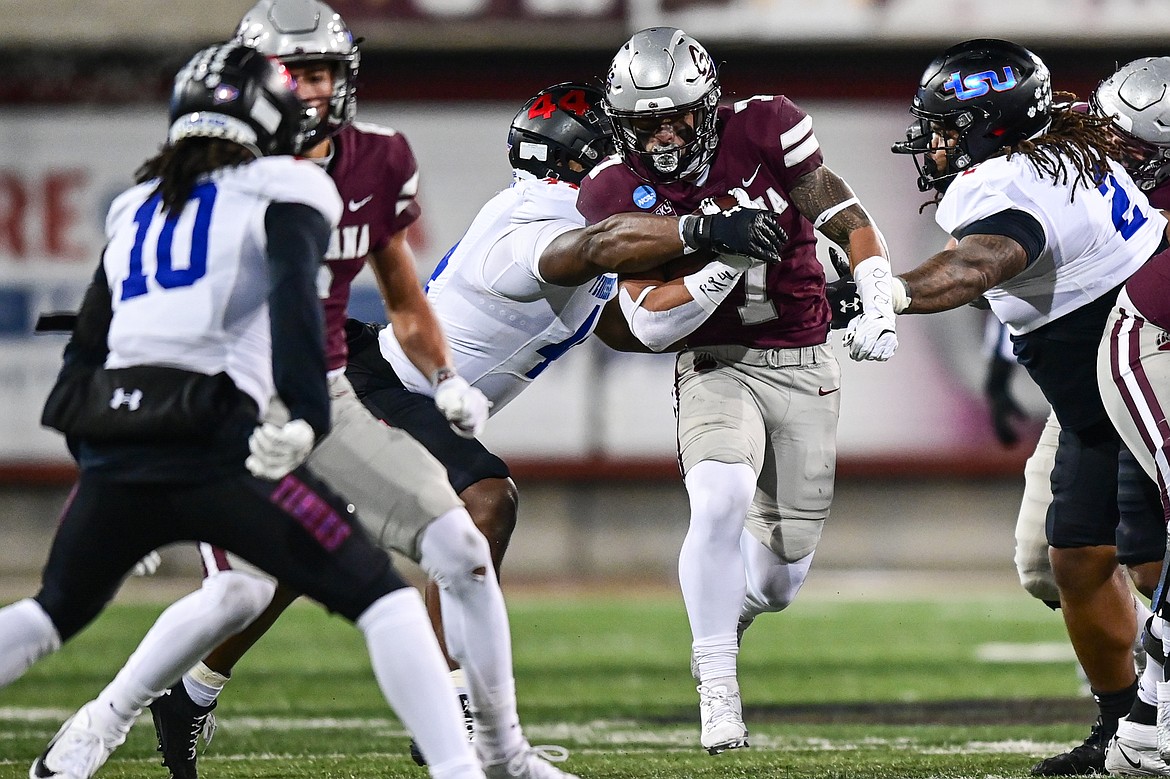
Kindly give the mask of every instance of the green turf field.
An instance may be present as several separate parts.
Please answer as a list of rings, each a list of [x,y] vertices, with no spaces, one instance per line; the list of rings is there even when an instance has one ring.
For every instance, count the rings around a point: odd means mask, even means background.
[[[532,743],[560,744],[572,752],[565,767],[583,777],[675,779],[686,777],[1022,777],[1037,758],[1083,739],[1093,714],[1092,704],[1078,695],[1078,683],[1059,617],[1023,594],[976,598],[957,593],[950,599],[868,602],[814,598],[800,600],[785,613],[760,618],[745,636],[739,667],[752,748],[710,757],[698,747],[697,698],[688,668],[689,636],[680,598],[666,591],[611,595],[510,596],[520,710]],[[297,604],[242,663],[220,702],[220,730],[200,761],[204,779],[250,777],[426,777],[407,757],[407,736],[379,696],[358,631],[313,606]],[[162,606],[116,605],[76,640],[0,694],[0,779],[26,777],[29,764],[65,718],[109,680]],[[146,715],[98,777],[166,777],[154,751],[153,730]]]

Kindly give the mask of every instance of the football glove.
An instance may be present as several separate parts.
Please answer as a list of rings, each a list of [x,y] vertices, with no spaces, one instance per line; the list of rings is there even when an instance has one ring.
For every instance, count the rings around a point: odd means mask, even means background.
[[[842,278],[826,284],[826,298],[832,311],[831,330],[843,329],[855,318],[863,313],[863,305],[855,282],[849,278]]]
[[[250,456],[244,461],[247,468],[255,477],[275,481],[281,479],[301,465],[310,454],[315,443],[315,435],[310,425],[302,419],[293,419],[281,426],[266,422],[256,428],[249,439]]]
[[[436,406],[457,434],[465,438],[474,438],[482,432],[489,415],[492,404],[480,390],[471,386],[467,381],[453,372],[439,381],[435,388],[434,401]]]
[[[893,292],[894,279],[888,259],[880,256],[873,256],[859,263],[853,271],[863,309],[861,316],[849,322],[844,339],[844,344],[850,348],[850,357],[856,361],[869,360],[885,361],[892,357],[898,346],[896,331]]]
[[[741,255],[768,263],[778,263],[781,259],[781,250],[789,238],[779,223],[779,216],[774,211],[735,206],[714,214],[680,216],[680,235],[686,248],[693,251],[703,249],[712,250],[719,253]]]

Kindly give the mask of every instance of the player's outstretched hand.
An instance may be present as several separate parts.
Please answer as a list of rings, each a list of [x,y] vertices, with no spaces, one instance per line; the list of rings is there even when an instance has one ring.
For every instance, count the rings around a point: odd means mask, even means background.
[[[844,345],[850,349],[850,357],[856,361],[870,360],[883,361],[888,360],[896,351],[898,344],[892,316],[888,318],[880,314],[874,314],[867,311],[861,315],[851,320],[848,325],[844,337]]]
[[[312,451],[315,441],[315,435],[310,425],[302,419],[293,419],[281,426],[266,422],[256,428],[249,439],[250,456],[244,461],[247,468],[256,477],[273,481],[281,479],[304,462]]]
[[[465,438],[474,438],[482,432],[489,415],[492,404],[480,390],[471,386],[466,380],[457,375],[452,375],[439,382],[436,388],[434,398],[436,406],[448,421],[455,432]]]
[[[723,254],[732,254],[744,256],[766,263],[780,262],[782,249],[789,237],[779,224],[779,216],[774,211],[736,206],[712,214],[682,216],[680,220],[680,234],[686,247],[691,250],[707,249]]]

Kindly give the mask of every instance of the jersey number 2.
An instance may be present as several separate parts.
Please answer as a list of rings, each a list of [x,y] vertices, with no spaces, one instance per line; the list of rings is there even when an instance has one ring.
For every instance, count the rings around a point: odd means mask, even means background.
[[[197,210],[192,226],[189,245],[189,257],[185,267],[175,267],[172,254],[175,229],[179,221],[180,213],[168,213],[164,218],[159,210],[161,196],[157,194],[148,199],[135,213],[134,221],[137,226],[135,241],[130,253],[128,274],[121,286],[120,299],[124,301],[148,293],[147,278],[144,271],[144,253],[153,253],[154,280],[162,287],[168,289],[190,286],[206,274],[207,264],[208,237],[212,210],[216,197],[216,186],[211,183],[205,183],[193,189],[190,198],[197,201]],[[146,239],[151,226],[160,218],[163,222],[152,247],[148,247]]]
[[[1109,173],[1104,181],[1100,182],[1097,188],[1100,193],[1110,198],[1113,224],[1124,240],[1128,240],[1147,220],[1147,216],[1136,205],[1132,205],[1132,214],[1130,214],[1131,208],[1131,200],[1126,192],[1119,184],[1113,174]],[[1112,195],[1108,194],[1112,189]]]

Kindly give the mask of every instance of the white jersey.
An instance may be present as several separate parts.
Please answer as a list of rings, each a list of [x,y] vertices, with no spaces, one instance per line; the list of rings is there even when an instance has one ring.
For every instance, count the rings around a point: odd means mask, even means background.
[[[1022,154],[988,160],[955,178],[940,202],[936,218],[940,227],[952,234],[979,220],[1011,208],[1026,212],[1037,220],[1045,233],[1045,249],[1027,269],[984,293],[994,313],[1016,335],[1027,333],[1098,298],[1121,284],[1154,253],[1161,241],[1167,220],[1154,208],[1121,166],[1110,160],[1110,170],[1097,188],[1078,186],[1070,203],[1070,187],[1054,183],[1050,176],[1041,176]]]
[[[546,283],[539,275],[538,260],[551,241],[567,231],[584,227],[584,220],[575,208],[577,187],[560,181],[520,177],[510,188],[499,193],[482,208],[459,243],[440,262],[427,286],[427,295],[453,351],[455,370],[493,402],[493,413],[504,407],[553,361],[594,332],[603,306],[616,294],[616,274],[606,274],[575,288]],[[389,326],[380,334],[381,352],[409,390],[433,395],[429,380],[407,358]]]
[[[125,191],[114,200],[106,220],[107,247],[102,259],[112,299],[113,317],[108,337],[109,353],[105,366],[115,368],[146,364],[171,366],[207,374],[226,371],[239,389],[248,393],[263,410],[274,393],[268,308],[267,240],[263,217],[271,202],[304,204],[317,209],[335,227],[341,214],[342,202],[329,176],[312,162],[286,157],[265,157],[241,166],[221,169],[197,186],[182,212],[168,218],[160,212],[160,197],[152,194],[157,182],[147,182]]]

